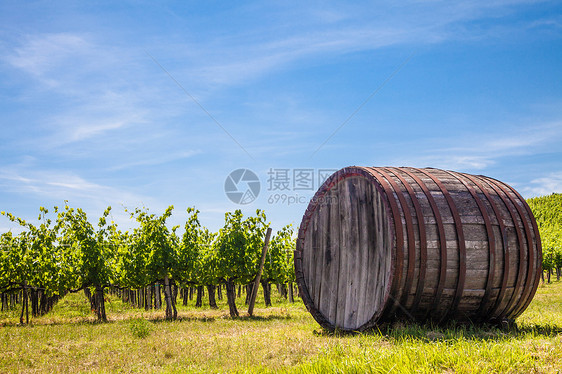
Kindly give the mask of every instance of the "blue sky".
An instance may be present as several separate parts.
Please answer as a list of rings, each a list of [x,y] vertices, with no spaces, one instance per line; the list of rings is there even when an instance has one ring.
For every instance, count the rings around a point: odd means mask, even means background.
[[[202,223],[215,231],[222,226],[225,213],[241,207],[246,214],[264,208],[275,229],[289,223],[298,225],[313,191],[269,189],[268,171],[304,170],[338,169],[349,165],[435,167],[490,176],[511,184],[527,198],[562,191],[562,3],[553,1],[471,1],[454,3],[441,1],[365,2],[153,2],[131,1],[115,2],[1,1],[0,6],[0,209],[34,220],[40,207],[69,204],[85,209],[93,221],[111,204],[114,218],[124,228],[134,226],[122,209],[145,206],[158,213],[173,203],[175,212],[172,223],[182,224],[188,205],[200,209]],[[255,171],[261,182],[261,192],[253,203],[241,206],[228,200],[223,185],[230,172],[241,167]],[[298,203],[270,203],[276,194],[299,199]],[[0,231],[17,230],[14,224],[0,216]]]

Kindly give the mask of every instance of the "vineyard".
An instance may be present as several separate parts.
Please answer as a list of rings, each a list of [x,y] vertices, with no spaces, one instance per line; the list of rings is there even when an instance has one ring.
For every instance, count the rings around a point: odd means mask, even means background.
[[[546,272],[547,282],[551,283],[551,276],[555,273],[558,281],[560,280],[562,265],[562,194],[554,193],[550,195],[528,199],[527,201],[536,219],[538,225],[541,238],[543,254],[543,282],[545,281],[544,277]]]
[[[20,324],[29,323],[29,314],[35,317],[48,313],[59,299],[69,293],[84,291],[99,321],[107,321],[105,302],[108,291],[127,302],[146,309],[164,307],[166,319],[177,319],[178,293],[186,304],[195,292],[199,306],[205,289],[212,309],[217,307],[216,298],[222,299],[224,289],[231,317],[240,315],[236,305],[236,291],[250,295],[257,274],[266,231],[269,226],[264,211],[257,210],[254,216],[244,217],[240,210],[225,214],[225,225],[215,234],[202,226],[198,218],[199,210],[187,208],[188,217],[181,235],[177,233],[179,226],[168,228],[166,222],[172,214],[173,207],[169,207],[162,215],[149,214],[148,210],[137,209],[128,212],[138,225],[134,230],[122,232],[110,219],[112,209],[108,207],[98,221],[97,227],[91,224],[83,210],[66,206],[61,210],[54,208],[52,217],[47,209],[41,207],[37,225],[5,212],[1,213],[24,229],[20,234],[2,233],[0,240],[0,292],[2,311],[20,307]],[[289,225],[277,231],[270,241],[261,281],[266,305],[271,305],[271,284],[276,285],[283,296],[293,300],[294,287],[293,253],[294,245],[293,230]]]

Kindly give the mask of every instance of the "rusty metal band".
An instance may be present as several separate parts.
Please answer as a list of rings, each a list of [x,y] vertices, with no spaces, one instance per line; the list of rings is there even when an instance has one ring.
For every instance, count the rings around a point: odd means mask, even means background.
[[[427,199],[434,215],[438,231],[440,247],[440,269],[438,277],[438,284],[435,293],[433,304],[428,308],[424,319],[428,317],[433,311],[437,310],[443,291],[446,279],[447,259],[447,247],[446,240],[442,218],[434,198],[426,185],[413,171],[420,173],[422,173],[421,169],[411,168],[403,168],[401,170],[411,177],[419,185]]]
[[[523,260],[524,250],[523,246],[524,238],[524,234],[518,224],[517,217],[517,213],[513,207],[517,204],[514,204],[513,200],[505,190],[502,185],[492,178],[485,177],[489,184],[493,187],[497,194],[501,197],[509,211],[511,219],[512,220],[517,237],[519,253],[519,265],[517,270],[515,286],[512,294],[508,302],[499,315],[497,319],[502,319],[511,314],[514,308],[514,304],[517,300],[516,296],[520,290],[523,279],[521,275],[524,271],[523,267],[524,265]],[[522,220],[525,217],[521,217]]]
[[[367,167],[366,170],[377,180],[384,190],[391,208],[393,220],[395,228],[396,237],[396,265],[394,271],[395,276],[392,283],[390,295],[391,303],[386,303],[381,319],[383,318],[392,310],[394,310],[398,303],[395,296],[399,291],[399,287],[402,282],[402,276],[404,257],[404,236],[402,222],[400,217],[400,213],[397,202],[394,198],[392,187],[384,178],[376,168],[372,167]]]
[[[483,308],[481,312],[485,315],[493,317],[502,301],[507,287],[507,282],[509,274],[509,253],[508,248],[509,248],[506,228],[504,222],[503,223],[504,218],[502,213],[488,191],[481,182],[478,177],[468,174],[462,174],[467,178],[471,180],[483,193],[491,206],[499,225],[503,247],[503,272],[502,272],[500,288],[494,304],[486,312]],[[500,197],[503,202],[503,197],[499,196],[496,191],[496,195]],[[507,204],[504,200],[504,203],[507,207]]]
[[[491,291],[493,284],[495,269],[495,250],[496,252],[495,238],[492,227],[491,219],[483,202],[474,189],[465,179],[466,175],[459,173],[455,173],[458,179],[467,189],[476,203],[480,211],[484,221],[486,231],[489,255],[489,266],[484,295],[483,295],[480,306],[477,313],[480,317],[488,304],[489,304]],[[469,178],[469,180],[475,184],[482,191],[482,186],[478,185],[473,179]],[[450,171],[449,174],[453,175]]]
[[[404,178],[400,173],[407,173],[407,171],[402,168],[392,168],[392,171],[405,187],[408,192],[414,207],[418,224],[418,228],[420,247],[420,257],[418,279],[416,291],[412,305],[409,309],[411,314],[414,315],[419,307],[419,305],[425,284],[426,269],[427,263],[427,246],[426,231],[422,207],[419,202],[412,187]],[[414,267],[415,258],[415,252],[410,257],[409,262],[410,260]],[[411,248],[415,248],[415,238],[412,234],[413,244],[410,243]]]
[[[382,168],[377,168],[377,171],[390,183],[396,194],[400,203],[406,225],[408,256],[408,263],[404,288],[401,287],[402,295],[400,299],[401,306],[405,307],[408,295],[412,285],[415,266],[415,241],[413,223],[411,212],[409,207],[400,187],[388,172],[388,169]]]
[[[529,220],[524,220],[526,231],[528,235],[528,242],[529,244],[528,249],[529,253],[528,260],[528,264],[529,268],[528,273],[528,277],[526,283],[530,288],[526,297],[525,297],[520,300],[519,307],[515,311],[513,317],[514,318],[520,314],[528,306],[535,294],[538,284],[542,267],[542,249],[537,225],[533,214],[528,205],[521,195],[514,189],[510,186],[507,186],[517,197],[523,206],[529,218]],[[533,242],[531,233],[527,231],[529,222],[530,220],[535,235],[535,240]],[[534,280],[532,276],[533,262],[536,262],[535,269]],[[536,245],[537,256],[535,261],[535,253],[533,243]]]
[[[508,318],[512,318],[516,317],[518,312],[531,292],[534,281],[532,278],[534,258],[534,253],[531,232],[526,218],[522,208],[520,207],[519,202],[510,195],[501,182],[496,181],[512,201],[519,215],[524,227],[527,246],[527,271],[523,291],[520,298],[517,301],[514,308],[507,316]],[[514,191],[510,186],[508,191]],[[522,261],[522,256],[519,261]]]
[[[539,230],[536,221],[532,212],[525,200],[522,200],[531,220],[532,226],[535,233],[535,242],[537,253],[535,281],[533,287],[532,291],[522,307],[520,311],[524,311],[528,306],[535,294],[540,280],[540,275],[542,272],[542,247]],[[514,192],[519,195],[515,190]]]
[[[447,202],[452,215],[455,227],[457,242],[459,266],[458,267],[458,272],[457,285],[451,306],[447,314],[444,315],[442,320],[448,316],[446,315],[455,315],[463,293],[466,276],[466,249],[464,236],[461,219],[455,204],[448,190],[440,180],[429,172],[424,172],[436,183],[442,192]]]

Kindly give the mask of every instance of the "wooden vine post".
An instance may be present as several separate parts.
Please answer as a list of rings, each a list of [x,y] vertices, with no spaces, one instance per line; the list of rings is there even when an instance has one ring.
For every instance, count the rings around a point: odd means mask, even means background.
[[[266,236],[263,249],[259,268],[252,290],[251,298],[249,304],[248,313],[251,317],[253,315],[253,311],[258,290],[263,269],[265,263],[265,259],[272,230],[268,227],[266,234]]]

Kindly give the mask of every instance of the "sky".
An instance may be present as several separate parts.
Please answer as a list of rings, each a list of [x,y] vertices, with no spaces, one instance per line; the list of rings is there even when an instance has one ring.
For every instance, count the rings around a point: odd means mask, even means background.
[[[562,3],[557,1],[504,0],[451,2],[445,1],[270,2],[118,1],[2,1],[0,8],[0,209],[35,222],[41,205],[49,209],[66,204],[84,209],[94,223],[107,206],[112,206],[112,217],[123,230],[136,225],[124,210],[144,207],[159,215],[171,204],[175,209],[169,224],[184,225],[187,207],[199,208],[201,223],[215,231],[223,225],[225,212],[241,208],[246,215],[263,208],[275,231],[288,223],[298,227],[309,201],[326,174],[350,165],[433,167],[489,176],[510,184],[526,198],[562,191]],[[2,215],[0,233],[20,229]],[[247,192],[242,205],[231,191]]]

